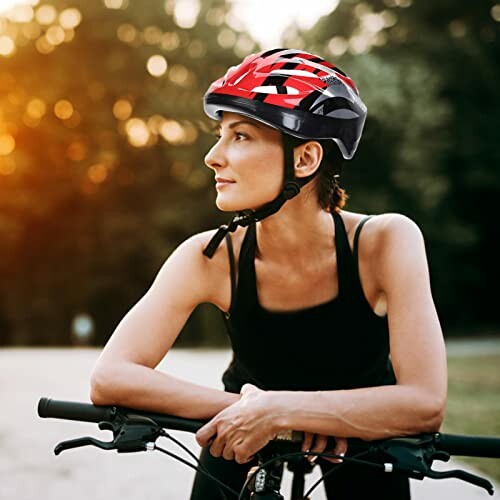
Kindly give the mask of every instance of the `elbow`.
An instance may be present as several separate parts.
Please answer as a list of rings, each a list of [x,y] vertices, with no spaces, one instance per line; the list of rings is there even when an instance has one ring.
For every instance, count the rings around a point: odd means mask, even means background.
[[[422,405],[420,425],[418,432],[435,432],[439,431],[444,419],[446,407],[446,398],[426,398],[426,402]]]
[[[118,391],[119,387],[117,383],[118,378],[115,375],[113,370],[107,367],[106,368],[100,367],[96,367],[91,375],[90,382],[90,399],[94,405],[113,405],[118,404]]]

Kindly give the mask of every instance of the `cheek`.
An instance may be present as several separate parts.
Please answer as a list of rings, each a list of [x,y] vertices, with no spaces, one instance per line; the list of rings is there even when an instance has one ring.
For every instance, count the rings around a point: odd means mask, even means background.
[[[237,211],[247,209],[255,209],[275,199],[281,191],[283,184],[283,153],[280,144],[255,143],[255,147],[250,146],[234,151],[232,156],[228,158],[228,163],[235,175],[236,183],[223,188],[217,191],[216,205],[222,211]]]
[[[280,148],[260,148],[257,155],[248,155],[245,160],[245,165],[241,172],[241,183],[237,186],[240,190],[241,197],[249,201],[246,208],[255,208],[271,201],[278,196],[281,191],[283,184],[283,177],[282,156]]]
[[[247,171],[251,172],[251,179],[253,183],[258,184],[262,192],[273,192],[276,196],[282,188],[283,180],[283,155],[281,147],[275,144],[267,144],[263,147],[259,148],[258,154],[253,155],[249,155],[246,162],[248,166]]]

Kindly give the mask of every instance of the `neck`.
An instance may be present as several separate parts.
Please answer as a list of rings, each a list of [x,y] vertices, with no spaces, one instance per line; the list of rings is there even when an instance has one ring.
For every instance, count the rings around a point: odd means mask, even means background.
[[[298,196],[286,202],[278,212],[257,223],[256,227],[257,235],[257,258],[276,262],[295,261],[303,259],[308,259],[326,249],[329,252],[333,251],[333,223],[331,214],[319,206],[314,195],[309,195],[303,190]]]

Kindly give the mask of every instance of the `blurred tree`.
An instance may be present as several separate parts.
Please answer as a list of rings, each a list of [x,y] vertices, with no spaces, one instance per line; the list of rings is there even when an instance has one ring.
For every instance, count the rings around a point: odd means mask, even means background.
[[[37,344],[63,344],[69,342],[71,320],[77,313],[88,312],[95,318],[98,343],[105,342],[122,316],[149,286],[158,269],[174,247],[188,235],[214,226],[219,221],[213,202],[212,178],[202,159],[212,141],[202,107],[202,95],[211,82],[239,59],[235,51],[250,50],[255,46],[245,33],[236,33],[224,22],[228,9],[224,0],[198,2],[194,0],[135,2],[123,0],[92,1],[74,0],[40,4],[33,9],[20,6],[0,21],[0,32],[14,42],[13,54],[0,55],[0,207],[0,234],[4,245],[0,264],[2,308],[0,343]],[[208,322],[196,314],[186,341],[195,342],[207,336],[194,326]]]
[[[0,264],[0,344],[63,344],[69,342],[71,321],[77,313],[88,312],[95,318],[97,343],[105,342],[122,316],[143,293],[172,249],[188,235],[214,226],[227,218],[215,209],[210,173],[203,165],[203,157],[212,142],[200,100],[209,83],[244,56],[258,49],[248,35],[229,27],[226,0],[152,0],[146,4],[124,0],[62,1],[15,9],[0,20],[0,234],[3,243]],[[338,8],[305,33],[292,25],[282,45],[306,49],[331,59],[353,76],[369,109],[366,132],[354,161],[346,166],[343,183],[353,193],[348,208],[370,212],[399,211],[417,220],[426,236],[435,298],[446,327],[463,326],[468,333],[482,325],[498,326],[494,308],[500,269],[496,256],[496,224],[491,219],[499,189],[497,134],[499,129],[498,63],[500,7],[491,1],[477,3],[443,0],[429,4],[407,0],[341,0]],[[225,341],[215,308],[201,308],[193,314],[180,341],[192,343]]]
[[[498,135],[500,110],[499,81],[499,36],[500,6],[493,1],[477,2],[442,0],[430,3],[407,0],[342,0],[336,10],[321,19],[306,33],[295,27],[288,31],[287,46],[303,46],[336,62],[354,78],[369,109],[365,135],[356,158],[346,169],[344,183],[354,193],[349,207],[370,212],[395,211],[407,214],[419,223],[426,237],[434,292],[439,311],[446,326],[470,334],[490,326],[498,328],[499,321],[495,314],[496,286],[500,278],[500,266],[496,257],[496,223],[490,218],[500,191]]]

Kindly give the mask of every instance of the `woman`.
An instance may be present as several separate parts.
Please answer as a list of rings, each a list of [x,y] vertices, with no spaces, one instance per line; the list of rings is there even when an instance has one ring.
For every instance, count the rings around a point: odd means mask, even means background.
[[[371,439],[439,430],[446,402],[446,360],[442,334],[431,294],[423,238],[417,226],[403,215],[387,214],[369,217],[343,210],[346,197],[337,180],[341,160],[353,157],[364,125],[366,109],[352,80],[332,64],[304,51],[277,49],[252,55],[211,85],[204,98],[206,114],[219,121],[220,137],[204,160],[215,176],[218,209],[239,212],[226,227],[193,236],[178,247],[164,264],[150,290],[123,319],[102,353],[93,373],[91,400],[96,404],[114,404],[212,420],[197,433],[205,468],[236,488],[242,485],[255,453],[280,431],[292,429],[307,432],[304,447],[323,452],[327,436],[337,437],[336,453],[345,452],[347,436]],[[201,387],[153,370],[168,351],[194,307],[208,301],[223,311],[235,355],[223,378],[226,391]],[[325,483],[329,499],[367,498],[382,490],[385,499],[409,499],[408,479],[345,465]],[[221,498],[218,489],[198,475],[191,499]],[[333,465],[320,459],[324,470]]]

